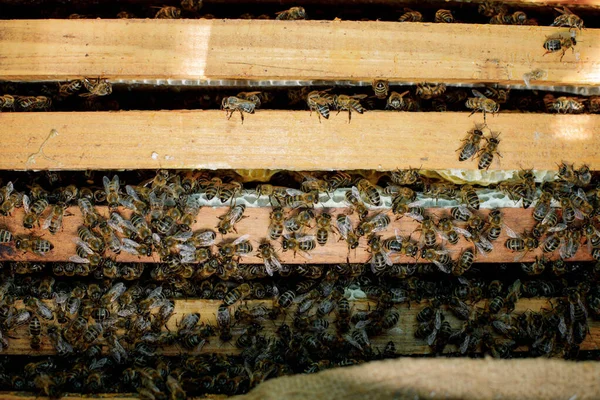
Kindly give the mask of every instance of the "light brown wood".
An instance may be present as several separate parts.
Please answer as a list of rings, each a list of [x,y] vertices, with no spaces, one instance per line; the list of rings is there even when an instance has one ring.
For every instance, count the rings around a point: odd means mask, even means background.
[[[395,82],[441,81],[447,83],[497,82],[503,84],[523,84],[523,75],[537,69],[547,70],[547,77],[535,85],[599,85],[600,77],[597,66],[600,61],[600,30],[588,29],[580,34],[575,54],[568,52],[561,62],[559,54],[544,55],[543,44],[547,36],[566,30],[553,27],[508,26],[421,23],[371,22],[204,20],[0,20],[0,76],[8,80],[59,80],[100,76],[110,79],[160,80],[253,79],[284,80],[347,80],[370,81],[375,78],[388,79]]]
[[[458,149],[469,130],[483,121],[482,116],[465,113],[417,113],[376,111],[354,116],[349,124],[347,113],[333,114],[330,119],[319,122],[316,114],[305,111],[285,111],[259,110],[253,115],[246,115],[243,125],[237,113],[228,121],[224,112],[214,111],[152,111],[65,113],[0,113],[0,121],[4,134],[0,143],[0,169],[32,170],[141,169],[171,168],[228,169],[342,170],[355,169],[393,170],[397,168],[420,167],[427,170],[444,169],[477,169],[477,161],[458,162]],[[600,170],[600,115],[502,114],[488,117],[488,126],[495,132],[501,132],[499,150],[503,158],[496,156],[489,170],[514,170],[530,166],[539,170],[554,170],[560,160],[570,160],[589,164],[592,170]]]
[[[81,213],[77,207],[70,207],[64,219],[62,231],[53,236],[49,232],[38,229],[30,231],[23,227],[22,220],[24,211],[20,209],[16,210],[11,217],[0,217],[0,226],[5,226],[16,235],[34,234],[45,238],[54,245],[54,249],[43,257],[29,252],[24,253],[14,248],[14,243],[0,244],[0,260],[33,261],[67,261],[75,252],[75,244],[72,239],[77,238],[77,228],[82,225]],[[273,243],[278,252],[281,262],[293,264],[316,263],[345,263],[348,256],[349,262],[365,262],[370,259],[365,238],[361,238],[359,247],[355,250],[349,251],[346,242],[339,239],[339,235],[333,233],[325,246],[318,246],[307,257],[299,253],[294,257],[293,252],[281,252],[281,242]],[[246,209],[243,219],[236,225],[237,234],[233,233],[224,236],[218,235],[217,244],[223,241],[231,241],[240,236],[248,234],[255,251],[261,241],[267,237],[271,208],[267,207]],[[506,208],[502,210],[506,224],[520,232],[531,229],[535,222],[532,217],[532,209]],[[384,239],[394,236],[396,231],[403,236],[413,235],[413,240],[418,241],[421,233],[415,231],[420,227],[419,223],[408,217],[397,220],[388,210],[392,222],[388,228],[380,233]],[[504,244],[508,237],[504,230],[498,240],[494,242],[494,250],[485,257],[477,255],[476,262],[513,262],[520,253],[513,253],[506,249]],[[192,230],[215,229],[219,217],[227,212],[228,208],[223,207],[215,208],[201,208]],[[121,252],[116,261],[131,262],[159,262],[159,257],[155,252],[154,257],[141,257]],[[474,246],[462,237],[458,244],[443,246],[451,252],[453,260],[458,257],[462,249]],[[584,261],[592,259],[586,246],[582,245],[574,258],[568,261]],[[539,248],[526,254],[520,261],[531,261],[544,253]],[[433,208],[426,211],[440,218],[450,213],[449,209]],[[254,253],[250,256],[242,257],[240,263],[263,263]],[[351,213],[351,208],[327,210],[333,216]],[[392,256],[394,262],[415,262],[413,258]],[[106,215],[108,211],[107,207],[96,207],[100,213]],[[359,220],[355,214],[351,218],[355,228]],[[547,255],[547,259],[558,258],[558,249],[555,254]],[[485,218],[489,210],[480,210],[479,213]],[[107,256],[116,256],[107,251]],[[419,259],[415,261],[422,263],[424,259]],[[314,229],[307,234],[315,234]],[[123,212],[124,217],[130,213]],[[438,245],[442,241],[438,237]]]
[[[399,305],[395,308],[400,312],[400,318],[397,325],[386,333],[373,338],[371,345],[382,349],[389,340],[394,341],[398,354],[408,355],[415,354],[429,354],[431,350],[425,341],[414,338],[414,333],[417,328],[416,314],[427,304],[413,304],[409,307],[405,304]],[[170,319],[166,326],[172,331],[177,331],[177,323],[185,314],[199,312],[201,316],[201,323],[216,325],[216,314],[221,301],[213,300],[175,300],[175,316]],[[20,327],[12,335],[15,339],[9,339],[9,347],[2,353],[6,355],[28,354],[35,355],[47,355],[56,353],[47,337],[43,336],[41,349],[35,352],[31,351],[29,338],[26,327]],[[243,323],[232,327],[233,339],[231,343],[223,343],[217,338],[212,338],[200,349],[191,353],[208,353],[239,354],[242,350],[234,345],[237,336],[243,333],[246,327]],[[600,321],[589,319],[590,332],[581,346],[581,350],[600,350]],[[542,309],[551,309],[550,303],[545,299],[520,299],[516,305],[514,313],[521,313],[529,310],[538,312]],[[283,321],[283,315],[272,323],[269,319],[265,321],[262,333],[268,336],[274,335],[279,323]],[[353,312],[370,309],[375,303],[368,301],[353,301],[352,306]],[[160,352],[165,355],[177,355],[190,352],[176,346],[162,348]],[[460,329],[463,324],[448,311],[443,313],[454,329]],[[272,300],[255,300],[246,302],[248,306],[263,304],[268,307],[272,308]],[[450,345],[445,349],[446,353],[457,352],[456,346]],[[332,323],[336,320],[333,314],[326,318]],[[234,313],[239,304],[230,307],[230,312]],[[289,314],[286,319],[290,325]],[[232,313],[232,324],[235,319]],[[20,302],[16,305],[20,307]]]

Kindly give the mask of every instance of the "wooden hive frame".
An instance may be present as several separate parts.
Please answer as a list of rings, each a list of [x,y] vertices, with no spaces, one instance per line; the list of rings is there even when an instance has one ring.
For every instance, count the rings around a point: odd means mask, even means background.
[[[525,76],[540,68],[545,76],[532,84],[539,87],[565,86],[592,87],[600,85],[600,29],[585,29],[582,34],[584,40],[562,60],[555,54],[544,56],[541,43],[558,28],[421,23],[405,24],[386,22],[195,20],[166,21],[148,20],[21,20],[0,22],[0,79],[23,82],[54,81],[100,76],[122,82],[181,83],[204,84],[221,80],[324,81],[369,82],[375,78],[397,83],[429,81],[445,83],[523,85]],[[0,145],[0,170],[173,169],[281,169],[297,171],[367,169],[384,171],[419,166],[426,170],[477,169],[474,163],[459,164],[454,149],[476,120],[465,113],[421,113],[369,112],[348,122],[344,113],[322,123],[307,111],[259,110],[241,124],[237,116],[228,121],[222,111],[179,110],[175,111],[129,111],[68,114],[59,112],[0,113],[3,135]],[[490,170],[516,170],[528,166],[551,171],[562,158],[588,164],[593,171],[600,171],[600,115],[508,114],[487,117],[495,130],[502,132],[502,159],[492,164]],[[23,261],[66,261],[75,252],[71,239],[82,220],[78,208],[71,208],[62,231],[51,239],[56,247],[46,258],[18,252],[11,246],[0,245],[0,259]],[[365,262],[369,257],[364,245],[349,253],[344,241],[316,249],[309,260],[287,253],[280,258],[283,264]],[[402,354],[425,354],[429,350],[425,343],[413,340],[414,316],[424,307],[401,308],[405,331],[381,339],[394,339]],[[248,208],[245,219],[239,223],[237,235],[250,234],[256,242],[265,236],[270,208]],[[200,311],[204,322],[214,322],[218,302],[207,300],[176,300],[177,314]],[[506,224],[532,228],[531,210],[505,208]],[[225,208],[203,208],[193,229],[213,228]],[[392,223],[383,236],[412,233],[418,224],[405,218]],[[593,321],[582,350],[600,350],[600,323]],[[0,225],[9,227],[16,235],[25,233],[21,223],[23,211],[18,209],[11,217],[0,217]],[[20,331],[6,354],[26,354],[29,346],[26,331]],[[479,262],[493,263],[512,262],[515,255],[503,247]],[[522,299],[516,310],[539,310],[549,306],[545,299]],[[600,7],[598,1],[578,2],[558,0],[542,2],[546,5]],[[204,350],[232,354],[240,351],[209,342]],[[152,258],[119,255],[118,261],[153,262]],[[591,257],[582,247],[572,261],[590,261]],[[538,6],[538,0],[514,0],[510,5]],[[53,354],[52,346],[44,340],[40,354]],[[542,254],[540,250],[526,254],[522,261],[531,261]],[[243,262],[260,263],[259,257],[249,256]],[[178,349],[166,349],[166,355],[178,355]],[[369,301],[361,301],[355,307],[367,308]],[[4,398],[23,398],[27,396],[2,394]],[[348,209],[333,209],[331,213],[343,213]],[[381,4],[388,5],[390,0],[376,0]],[[362,0],[340,2],[360,4]],[[469,245],[463,240],[458,247]]]

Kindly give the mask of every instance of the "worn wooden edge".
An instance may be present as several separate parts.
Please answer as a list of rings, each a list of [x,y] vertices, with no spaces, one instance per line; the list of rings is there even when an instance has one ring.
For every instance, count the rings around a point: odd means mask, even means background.
[[[237,112],[229,121],[223,111],[181,111],[68,112],[0,113],[0,122],[4,133],[0,142],[0,169],[17,170],[158,169],[240,169],[333,170],[369,169],[382,171],[413,167],[429,170],[452,169],[477,170],[477,160],[459,162],[457,150],[469,131],[484,121],[481,114],[470,116],[467,112],[422,113],[374,111],[354,115],[350,123],[345,111],[320,122],[315,112],[302,111],[257,110],[255,114],[246,115],[243,125]],[[531,167],[540,170],[555,170],[560,160],[570,160],[588,164],[592,170],[600,170],[600,115],[572,115],[505,113],[487,117],[487,125],[492,132],[500,133],[499,156],[495,156],[488,172]]]
[[[65,214],[62,228],[55,236],[38,228],[30,231],[22,226],[24,210],[19,208],[9,217],[0,217],[0,226],[4,226],[16,236],[31,234],[42,237],[53,244],[54,249],[44,256],[39,256],[29,252],[25,253],[15,248],[14,243],[0,244],[0,260],[9,261],[66,261],[75,254],[75,242],[78,227],[82,225],[81,213],[78,207],[69,207]],[[291,252],[282,252],[281,241],[272,241],[282,263],[290,264],[323,263],[367,262],[371,257],[367,249],[367,238],[361,238],[357,249],[349,251],[346,242],[336,233],[331,233],[327,244],[316,248],[308,254],[298,252],[296,256]],[[260,242],[268,237],[270,207],[247,208],[241,221],[235,225],[237,233],[217,236],[217,245],[222,242],[230,242],[243,235],[248,235],[254,250],[252,254],[241,258],[240,263],[263,263],[255,254]],[[411,236],[415,242],[419,240],[420,233],[415,231],[421,226],[418,222],[408,217],[397,220],[390,210],[380,210],[390,215],[391,223],[385,230],[378,233],[385,239],[396,235]],[[532,209],[504,208],[502,209],[505,224],[516,229],[520,232],[531,229],[535,222],[532,217]],[[494,243],[494,250],[485,257],[481,255],[476,255],[476,262],[495,263],[513,263],[520,253],[513,253],[507,249],[504,244],[508,237],[504,231]],[[227,213],[228,207],[206,207],[201,209],[192,230],[216,229],[218,217]],[[107,251],[106,257],[114,257],[121,262],[159,262],[159,257],[156,251],[152,257],[140,257],[123,252],[118,256]],[[444,244],[444,248],[450,251],[453,259],[458,258],[462,250],[474,246],[462,237],[457,245]],[[567,261],[587,261],[592,260],[586,246],[582,245],[574,257]],[[435,219],[450,215],[450,209],[432,208],[425,211],[434,215]],[[541,247],[534,251],[528,252],[519,261],[528,262],[543,254]],[[392,256],[393,262],[425,262],[425,259],[415,259],[404,256]],[[349,208],[326,209],[334,217],[339,214],[349,214],[353,211]],[[108,207],[96,207],[99,213],[106,216],[108,212]],[[558,250],[553,254],[545,254],[548,259],[558,258]],[[358,223],[358,217],[352,214],[351,219],[355,228]],[[478,214],[485,218],[489,210],[479,210]],[[127,217],[131,213],[123,209],[121,214]],[[306,234],[315,234],[315,228],[307,230]],[[213,252],[218,252],[217,248],[213,246]],[[442,243],[439,236],[438,244]]]
[[[600,84],[600,73],[597,66],[600,61],[600,29],[587,29],[580,33],[574,54],[569,51],[560,61],[560,54],[545,55],[543,45],[547,36],[555,34],[569,35],[568,29],[552,27],[381,22],[377,21],[298,21],[228,20],[0,20],[0,75],[3,79],[23,81],[58,80],[99,76],[116,80],[170,80],[242,79],[297,80],[349,80],[368,81],[377,78],[400,82],[439,81],[450,83],[476,83],[523,84],[524,75],[539,69],[546,71],[546,76],[533,84],[587,86]]]
[[[432,351],[425,341],[414,337],[414,333],[418,324],[415,316],[426,304],[401,304],[394,307],[400,312],[400,318],[396,326],[384,333],[371,339],[372,347],[382,349],[390,341],[394,341],[398,355],[405,355],[428,354]],[[168,322],[166,326],[172,331],[177,331],[177,323],[185,314],[198,312],[201,316],[200,323],[216,325],[216,317],[217,311],[222,302],[215,300],[174,300],[175,307],[174,311],[175,315]],[[223,354],[239,354],[242,350],[235,345],[236,337],[243,333],[246,328],[245,324],[241,323],[232,327],[234,338],[231,342],[224,343],[216,337],[211,337],[202,348],[191,351],[186,350],[178,346],[169,346],[161,348],[159,352],[164,355],[175,356],[182,354],[218,353]],[[31,350],[27,327],[20,327],[11,335],[15,339],[9,339],[9,347],[1,353],[5,355],[48,355],[56,353],[45,334],[41,338],[41,347],[39,351]],[[533,299],[520,299],[516,304],[515,313],[521,313],[529,310],[538,312],[543,309],[551,310],[551,305],[549,299],[535,298]],[[580,350],[600,350],[600,321],[589,319],[590,331],[581,345]],[[285,319],[289,321],[290,316],[280,315],[276,321],[265,320],[262,333],[268,336],[274,335],[280,323]],[[365,300],[352,302],[353,312],[370,309],[375,303]],[[454,329],[460,329],[463,324],[448,311],[443,313]],[[261,304],[271,308],[272,300],[252,300],[242,303],[250,307]],[[459,352],[455,345],[448,345],[444,352],[449,353]],[[232,314],[232,325],[234,322],[233,313],[240,304],[229,307]],[[332,324],[335,320],[336,316],[332,314],[325,318]],[[22,303],[18,302],[16,307],[22,307]],[[293,313],[293,308],[288,310],[288,314]],[[486,304],[482,303],[481,308]]]

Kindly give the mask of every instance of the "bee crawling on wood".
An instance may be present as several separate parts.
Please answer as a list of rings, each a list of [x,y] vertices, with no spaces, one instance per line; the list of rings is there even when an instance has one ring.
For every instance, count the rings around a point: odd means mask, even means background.
[[[425,100],[427,100],[438,97],[444,94],[446,90],[446,85],[443,83],[439,83],[433,84],[424,82],[417,84],[416,95]]]
[[[486,120],[486,113],[490,113],[494,114],[499,112],[501,106],[494,100],[488,98],[477,90],[473,89],[472,92],[475,97],[468,98],[465,104],[466,107],[473,110],[470,115],[472,115],[476,112],[479,111],[483,112],[484,118],[484,123]]]
[[[405,97],[410,91],[406,91],[400,94],[394,91],[392,91],[387,101],[386,109],[392,109],[398,111],[418,111],[420,107],[418,102],[413,99],[409,97]]]
[[[469,131],[466,138],[463,139],[463,143],[461,147],[456,151],[460,150],[459,159],[460,162],[465,161],[474,157],[479,151],[480,147],[480,143],[483,138],[483,130],[482,132],[483,125],[476,125],[475,128]]]
[[[434,20],[437,23],[452,23],[456,22],[451,10],[441,9],[436,12]]]
[[[241,116],[242,125],[244,121],[244,117],[243,113],[245,112],[250,114],[254,114],[256,108],[260,105],[260,101],[256,95],[261,92],[248,92],[244,93],[242,97],[232,96],[227,97],[223,98],[221,109],[228,111],[228,118],[229,120],[235,111],[239,111]]]
[[[563,9],[556,8],[554,9],[562,14],[556,17],[554,21],[551,26],[565,27],[569,27],[571,29],[577,29],[582,30],[584,27],[584,23],[583,19],[571,12],[568,8],[563,6]]]
[[[555,35],[547,37],[542,47],[547,51],[544,54],[544,56],[550,53],[561,52],[560,62],[562,60],[567,50],[567,49],[571,48],[574,54],[574,49],[577,43],[575,35],[575,32],[571,32],[571,34],[569,37],[565,37],[562,35]]]
[[[553,94],[547,94],[543,100],[547,110],[566,114],[580,113],[584,111],[584,104],[576,98],[562,96],[558,98],[554,98]]]
[[[321,116],[326,119],[328,119],[330,115],[330,107],[334,106],[334,101],[332,95],[328,93],[330,89],[322,91],[313,91],[309,93],[306,98],[306,101],[310,111],[312,114],[312,111],[316,111],[320,121]]]
[[[491,138],[485,138],[487,144],[480,150],[478,166],[478,169],[489,169],[490,166],[494,158],[494,155],[502,156],[497,150],[500,142],[499,137],[499,133],[495,134],[493,132]]]
[[[366,111],[362,105],[360,104],[360,100],[367,97],[367,95],[363,94],[360,95],[354,95],[350,96],[346,95],[333,95],[333,103],[338,111],[338,115],[342,111],[348,111],[349,119],[349,123],[351,120],[352,110],[360,114],[364,113]]]
[[[292,7],[289,9],[284,11],[278,12],[275,14],[277,15],[276,20],[295,20],[306,19],[306,13],[304,8],[302,7]]]

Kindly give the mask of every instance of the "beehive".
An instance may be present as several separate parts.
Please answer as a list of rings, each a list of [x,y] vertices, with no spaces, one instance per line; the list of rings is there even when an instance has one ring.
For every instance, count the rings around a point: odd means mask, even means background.
[[[209,258],[189,263],[191,277],[181,278],[183,267],[172,260],[190,247],[180,219],[153,242],[149,255],[134,254],[142,243],[138,235],[123,243],[124,233],[109,225],[124,246],[119,255],[103,248],[101,266],[80,265],[65,273],[65,265],[76,253],[75,239],[84,219],[76,196],[67,200],[62,225],[54,235],[42,227],[24,228],[21,206],[0,218],[0,225],[18,240],[35,235],[51,242],[54,248],[44,255],[19,250],[15,240],[0,244],[6,305],[12,283],[20,288],[11,312],[27,309],[31,317],[44,313],[28,302],[43,278],[53,277],[55,288],[68,288],[70,301],[76,281],[105,292],[122,282],[127,289],[139,284],[148,290],[162,287],[161,302],[128,314],[120,299],[103,307],[93,303],[86,324],[104,326],[92,346],[73,339],[54,367],[43,366],[27,375],[17,369],[57,356],[57,338],[66,336],[73,322],[60,323],[53,289],[44,301],[55,309],[51,321],[42,320],[41,346],[32,350],[29,323],[13,328],[4,317],[2,390],[5,398],[45,395],[102,395],[150,398],[177,398],[171,380],[150,375],[171,362],[171,375],[192,396],[243,394],[261,381],[290,373],[311,372],[388,357],[446,354],[465,356],[548,356],[598,360],[599,332],[598,243],[588,247],[584,237],[572,239],[583,225],[599,226],[596,210],[569,221],[554,252],[543,251],[550,230],[531,251],[511,252],[504,244],[510,240],[506,226],[521,234],[534,229],[533,208],[508,197],[499,182],[517,184],[525,169],[535,170],[536,200],[547,182],[563,182],[555,173],[562,161],[590,166],[592,183],[570,187],[551,203],[562,219],[561,200],[583,186],[593,208],[598,207],[599,134],[600,36],[596,3],[508,1],[506,18],[522,8],[529,16],[525,25],[494,25],[477,11],[484,2],[416,3],[337,1],[300,3],[208,1],[197,11],[184,10],[181,19],[152,19],[158,8],[177,5],[134,0],[118,5],[36,3],[36,8],[5,0],[7,20],[0,21],[0,95],[14,95],[16,106],[2,108],[1,169],[4,189],[9,181],[31,197],[31,185],[38,182],[49,189],[74,185],[103,192],[103,178],[121,177],[120,197],[127,195],[126,185],[137,186],[138,195],[154,191],[159,198],[165,185],[153,179],[168,170],[167,186],[192,176],[201,207],[190,225],[192,233],[213,230],[234,204],[246,207],[235,231],[217,235],[209,250],[222,265],[209,272]],[[382,207],[368,206],[369,216],[390,215],[391,223],[378,233],[383,239],[410,238],[419,249],[415,257],[389,253],[394,265],[372,272],[373,247],[365,234],[351,250],[340,227],[332,228],[327,244],[305,252],[283,251],[282,239],[271,240],[282,267],[270,278],[256,249],[268,236],[273,201],[256,187],[268,183],[298,188],[315,177],[331,183],[336,171],[346,171],[353,179],[337,190],[321,191],[314,213],[349,216],[354,230],[360,221],[346,194],[364,178],[382,195]],[[489,255],[479,254],[472,231],[452,246],[437,230],[435,246],[423,246],[421,221],[389,209],[399,199],[390,191],[397,171],[418,171],[420,179],[406,184],[417,192],[425,213],[437,223],[461,202],[434,191],[440,182],[475,185],[483,206],[471,212],[486,221],[491,208],[500,208],[505,224]],[[459,163],[458,153],[466,134],[485,122],[485,138],[500,134],[500,145],[488,169],[478,169],[477,158]],[[306,108],[306,95],[313,89],[328,94],[358,95],[365,112],[335,113],[335,102],[327,119]],[[508,102],[500,104],[500,113],[471,114],[464,104],[473,91],[511,90]],[[223,303],[223,299],[201,298],[206,282],[220,286],[228,297],[243,285],[261,283],[271,294]],[[289,288],[298,296],[290,308],[270,318],[261,318],[257,333],[235,313],[263,305],[268,310],[275,310]],[[446,249],[455,262],[466,249],[474,249],[475,263],[464,276],[456,267],[432,264],[423,256],[427,248]],[[397,112],[373,96],[372,81],[389,81],[390,90],[416,102],[420,109]],[[220,108],[223,97],[261,91],[262,103],[254,113],[228,115]],[[88,96],[86,87],[62,96],[58,85],[82,79],[105,79],[113,88],[110,96]],[[228,203],[206,197],[214,176],[243,183],[244,189]],[[172,303],[170,319],[151,327],[169,340],[158,346],[148,330],[128,336],[139,314],[152,321]],[[505,313],[526,326],[536,318],[556,318],[544,326],[546,334],[501,332]],[[586,29],[548,26],[560,14],[551,8],[565,5],[584,18]],[[584,106],[584,112],[563,114],[550,111],[547,95],[571,97]],[[81,384],[59,382],[57,371],[83,360],[100,365],[73,379]],[[253,251],[230,259],[218,255],[223,245],[247,234]],[[419,99],[415,87],[422,82],[444,83],[447,91],[436,99]],[[288,343],[284,363],[267,346],[282,340],[284,323],[298,336]],[[276,12],[301,4],[309,13],[306,21],[273,20]],[[578,41],[574,48],[545,55],[544,42],[554,36]],[[183,317],[192,313],[200,313],[198,342],[180,327]],[[37,111],[19,104],[27,96],[47,96],[53,104]],[[425,22],[398,22],[406,6],[422,12]],[[349,300],[353,320],[345,332],[339,300]],[[452,10],[456,23],[432,23],[439,8]],[[227,310],[232,315],[232,339],[216,320]],[[102,218],[109,218],[112,211],[102,199],[93,208]],[[470,317],[456,317],[456,298],[467,303]],[[526,273],[542,256],[548,259],[542,274]],[[317,292],[298,293],[301,284],[312,279]],[[488,288],[491,281],[502,281],[504,288],[495,297]],[[116,210],[125,220],[131,218],[132,209],[120,203]],[[181,238],[163,255],[167,237],[179,234]],[[132,280],[123,272],[124,265],[143,272]],[[316,311],[326,299],[337,305],[334,311]],[[206,362],[208,367],[190,372],[191,359]],[[449,322],[453,340],[440,334],[442,322]],[[292,201],[285,209],[286,219],[299,213]],[[115,337],[128,357],[113,355]],[[101,344],[103,353],[90,357],[84,351]],[[316,234],[315,220],[302,230],[308,235]],[[113,19],[124,10],[138,18]],[[511,311],[510,293],[521,295]],[[295,309],[315,303],[304,316]],[[50,217],[50,208],[43,210],[40,225]],[[66,202],[64,191],[49,202]],[[500,297],[502,312],[490,312]],[[383,329],[383,318],[399,319]],[[137,376],[124,382],[127,368]],[[567,258],[564,273],[556,259]],[[188,191],[173,199],[187,202]],[[585,322],[590,332],[575,332]],[[104,307],[116,320],[101,316]],[[564,257],[568,243],[576,250]],[[147,217],[152,231],[161,229]],[[82,306],[70,319],[84,314]],[[391,340],[396,350],[384,350]],[[436,317],[425,318],[428,307]]]

